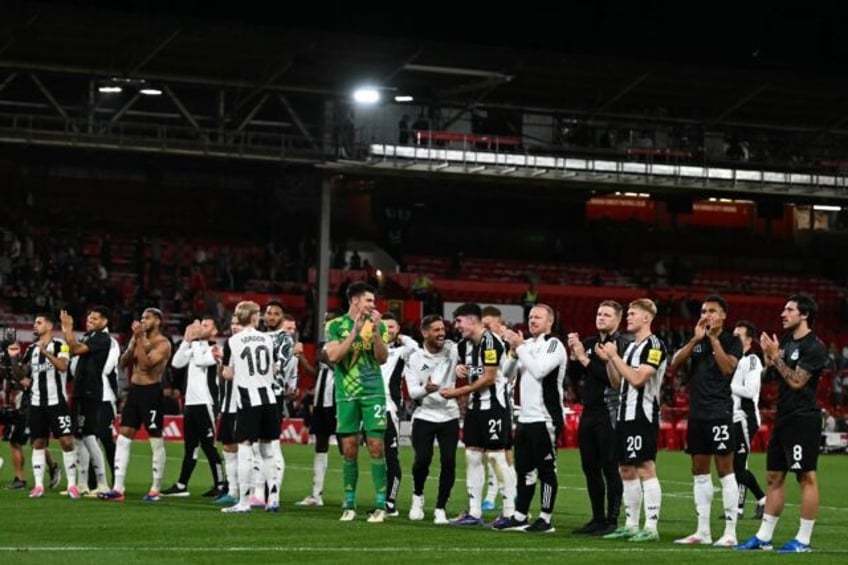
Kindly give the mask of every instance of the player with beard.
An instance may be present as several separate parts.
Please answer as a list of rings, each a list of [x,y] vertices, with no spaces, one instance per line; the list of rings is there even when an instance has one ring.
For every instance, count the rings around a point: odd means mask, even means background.
[[[384,444],[387,473],[387,485],[386,510],[387,516],[398,516],[396,501],[402,477],[401,467],[398,455],[399,427],[399,416],[398,409],[402,402],[401,382],[402,376],[410,355],[419,348],[417,343],[411,338],[400,333],[400,326],[397,319],[393,313],[387,312],[380,316],[388,331],[388,360],[381,365],[381,372],[384,380],[386,397],[387,427],[384,439]]]
[[[781,316],[784,335],[779,341],[776,335],[761,334],[760,341],[767,366],[773,367],[779,377],[779,392],[775,423],[767,451],[767,477],[768,485],[763,519],[756,535],[736,547],[741,550],[771,550],[774,531],[784,507],[786,474],[794,471],[801,490],[800,525],[796,536],[777,550],[782,553],[811,552],[811,536],[819,506],[819,494],[817,474],[817,464],[822,423],[820,412],[816,404],[816,393],[820,377],[827,359],[827,351],[823,343],[812,330],[817,314],[817,303],[808,295],[800,293],[790,297],[786,303]]]
[[[122,502],[125,498],[125,483],[130,457],[131,444],[138,430],[144,425],[147,431],[152,451],[152,485],[144,500],[148,502],[160,501],[161,480],[164,474],[166,455],[162,436],[163,420],[163,400],[161,379],[171,355],[171,342],[160,332],[164,314],[157,308],[146,308],[143,313],[140,321],[134,321],[132,325],[133,336],[121,359],[122,367],[132,368],[132,375],[128,394],[122,412],[115,457],[115,478],[112,490],[99,494],[100,499]]]
[[[409,513],[409,519],[415,521],[424,520],[424,488],[432,459],[434,441],[438,441],[440,453],[440,467],[438,494],[434,512],[434,524],[447,525],[446,505],[455,482],[456,464],[456,451],[458,443],[460,410],[456,399],[444,399],[438,391],[455,386],[456,344],[445,339],[446,329],[443,319],[437,315],[430,315],[422,318],[421,327],[424,345],[410,356],[405,378],[409,394],[418,404],[412,416],[412,443],[415,454],[413,466],[413,492],[412,503]]]
[[[583,380],[582,397],[583,411],[581,415],[578,430],[578,439],[582,468],[585,477],[592,510],[592,519],[573,533],[591,535],[606,535],[616,530],[620,513],[623,485],[618,469],[616,453],[616,423],[619,404],[619,391],[611,386],[605,364],[595,353],[595,346],[615,341],[618,351],[625,351],[631,340],[621,335],[618,330],[622,315],[622,307],[617,301],[605,300],[598,306],[595,323],[598,335],[581,341],[578,333],[569,333],[567,342],[572,354],[568,372],[573,386],[578,380]]]

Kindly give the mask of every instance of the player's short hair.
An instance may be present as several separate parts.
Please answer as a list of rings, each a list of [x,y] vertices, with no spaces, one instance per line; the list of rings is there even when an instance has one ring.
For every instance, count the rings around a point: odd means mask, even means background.
[[[296,321],[295,317],[292,314],[286,313],[284,315],[283,313],[282,320],[285,321],[292,321],[296,322]]]
[[[603,307],[608,307],[614,310],[616,316],[620,318],[623,312],[623,308],[621,304],[614,300],[604,300],[599,304],[598,308]]]
[[[201,317],[201,320],[208,320],[212,321],[213,325],[214,325],[215,329],[220,331],[220,323],[216,316],[214,314],[208,313]]]
[[[358,281],[351,284],[347,289],[346,293],[348,300],[358,297],[367,293],[370,293],[376,295],[376,289],[371,285],[367,283],[362,281]]]
[[[397,322],[398,320],[397,316],[392,312],[385,312],[381,314],[381,320],[384,321],[392,320]]]
[[[809,294],[803,293],[796,293],[789,297],[787,301],[792,301],[796,303],[800,314],[807,316],[807,323],[809,327],[813,326],[816,319],[818,308],[817,304],[813,298]]]
[[[728,312],[728,304],[724,298],[717,294],[711,294],[704,298],[703,303],[711,302],[719,304],[723,311],[727,314]]]
[[[744,328],[745,330],[746,337],[754,339],[756,335],[756,328],[752,322],[745,320],[737,321],[734,327],[737,328]]]
[[[143,314],[146,313],[150,313],[159,318],[160,322],[164,320],[164,316],[163,312],[159,308],[153,307],[148,307],[144,309]]]
[[[651,315],[651,319],[655,317],[657,313],[657,307],[653,300],[646,298],[640,298],[630,302],[628,308],[634,308],[639,309]]]
[[[502,313],[500,309],[494,306],[489,305],[482,308],[481,312],[482,316],[481,317],[489,316],[501,318],[502,317]]]
[[[271,307],[277,307],[282,311],[280,312],[285,312],[285,310],[284,306],[282,302],[278,300],[272,300],[266,303],[265,310],[266,310]]]
[[[260,307],[256,302],[250,301],[242,301],[237,304],[234,311],[234,314],[237,319],[239,324],[243,326],[247,326],[251,323],[251,319],[254,314],[258,314],[260,311]]]
[[[422,330],[428,330],[433,323],[438,322],[444,322],[442,316],[436,314],[426,315],[424,318],[422,318],[420,326]]]
[[[533,306],[533,308],[540,308],[546,311],[549,316],[550,316],[552,320],[556,320],[556,314],[552,307],[546,304],[542,303],[538,303]]]
[[[41,318],[42,318],[47,322],[48,322],[54,325],[56,320],[52,314],[47,312],[40,312],[36,314],[34,319]]]
[[[96,305],[91,308],[88,312],[96,312],[102,317],[108,320],[111,318],[111,312],[109,308],[105,306],[101,305]]]
[[[458,307],[454,310],[453,315],[456,318],[462,316],[475,316],[478,320],[482,319],[482,311],[479,305],[475,303],[464,303]]]

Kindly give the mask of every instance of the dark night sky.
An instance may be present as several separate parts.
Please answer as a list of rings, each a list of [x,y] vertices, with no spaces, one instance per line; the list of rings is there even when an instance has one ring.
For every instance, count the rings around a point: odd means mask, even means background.
[[[743,0],[732,3],[718,2],[664,2],[645,0],[638,2],[617,2],[610,0],[509,2],[506,9],[482,8],[496,4],[448,2],[440,0],[384,5],[337,1],[311,2],[196,0],[178,2],[161,0],[46,0],[41,4],[59,4],[169,17],[212,19],[273,26],[355,32],[523,48],[552,50],[573,55],[598,55],[630,59],[757,68],[801,69],[828,73],[848,65],[848,35],[840,30],[841,19],[832,12],[838,3],[781,3],[764,0]],[[5,4],[25,5],[24,0],[1,0]]]

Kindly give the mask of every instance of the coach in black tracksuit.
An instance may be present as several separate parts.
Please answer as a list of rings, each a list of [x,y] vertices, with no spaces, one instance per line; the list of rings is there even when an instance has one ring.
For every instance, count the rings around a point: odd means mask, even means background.
[[[592,519],[573,533],[592,535],[605,535],[616,529],[620,511],[623,488],[615,453],[615,422],[619,401],[618,390],[611,389],[605,365],[595,354],[595,347],[600,344],[615,341],[618,351],[625,351],[630,340],[621,335],[618,331],[623,309],[618,302],[607,300],[600,303],[596,316],[596,325],[599,335],[581,341],[578,334],[572,333],[567,336],[572,361],[568,365],[569,382],[573,385],[579,380],[583,380],[582,402],[583,408],[578,430],[578,438],[582,467],[585,476],[592,509]],[[607,502],[606,514],[604,502],[605,494]]]

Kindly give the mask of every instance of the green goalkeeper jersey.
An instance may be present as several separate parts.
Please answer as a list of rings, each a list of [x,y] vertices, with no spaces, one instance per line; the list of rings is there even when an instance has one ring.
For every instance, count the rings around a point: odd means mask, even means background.
[[[374,324],[367,320],[359,335],[354,340],[346,356],[334,366],[334,379],[336,400],[340,401],[364,398],[386,397],[380,364],[374,357],[373,346],[375,337]],[[342,342],[354,331],[355,321],[346,314],[328,322],[325,333],[327,342],[337,341]],[[378,338],[388,343],[388,330],[382,321],[377,328]]]

